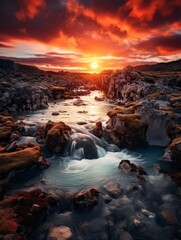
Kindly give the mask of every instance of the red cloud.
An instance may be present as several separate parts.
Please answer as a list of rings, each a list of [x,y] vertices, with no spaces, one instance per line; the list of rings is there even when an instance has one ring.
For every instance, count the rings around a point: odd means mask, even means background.
[[[15,16],[16,16],[18,20],[23,21],[21,20],[25,20],[29,18],[29,19],[33,19],[37,14],[38,16],[38,14],[41,9],[41,8],[45,7],[45,1],[43,0],[30,0],[32,1],[26,0],[19,0],[20,8],[19,10],[15,12]]]
[[[162,54],[170,56],[181,51],[181,47],[179,42],[181,42],[180,35],[176,34],[181,27],[181,7],[180,0],[136,0],[63,0],[3,0],[3,8],[0,8],[0,41],[8,47],[12,42],[25,41],[33,42],[37,41],[47,46],[48,51],[55,51],[53,47],[60,49],[83,53],[85,55],[91,55],[97,57],[105,56],[122,57],[125,59],[130,59],[137,54],[140,60],[145,57],[145,53],[150,58],[158,56]],[[119,62],[116,57],[110,64],[114,65],[121,64],[122,58]],[[37,61],[41,62],[43,60],[38,57]],[[64,60],[58,63],[63,64]],[[10,48],[5,50],[10,52]],[[33,50],[36,54],[37,49]],[[53,64],[52,59],[48,58]]]

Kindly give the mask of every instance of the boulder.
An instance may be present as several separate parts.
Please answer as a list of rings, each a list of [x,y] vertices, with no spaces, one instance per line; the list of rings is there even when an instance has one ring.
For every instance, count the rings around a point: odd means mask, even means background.
[[[101,138],[103,134],[103,130],[102,123],[101,122],[97,122],[96,124],[90,131],[92,134],[99,138]]]
[[[102,97],[95,96],[95,98],[93,98],[97,101],[104,101],[104,98]]]
[[[57,100],[63,98],[64,94],[66,90],[67,89],[63,86],[53,85],[48,85],[48,89],[49,88],[51,92],[51,96],[53,100]]]
[[[145,102],[137,111],[145,121],[147,123],[148,127],[147,131],[146,132],[146,139],[147,143],[151,146],[157,146],[164,147],[168,146],[171,140],[168,135],[167,131],[169,126],[170,126],[172,121],[170,116],[166,113],[158,109],[154,102]]]
[[[49,121],[46,126],[46,145],[50,151],[54,154],[58,154],[63,153],[65,145],[70,138],[71,130],[71,129],[69,126],[62,122],[55,122]]]
[[[52,112],[52,116],[56,116],[60,115],[59,112]]]
[[[113,198],[115,198],[115,199],[119,197],[123,194],[123,190],[122,186],[118,183],[108,182],[110,183],[107,183],[104,187],[104,188],[109,195],[110,196]]]
[[[74,159],[78,159],[80,160],[84,158],[89,159],[94,159],[98,158],[98,150],[94,140],[88,135],[80,133],[76,133],[72,135],[67,145],[66,150],[66,154],[67,156],[71,156]]]
[[[125,173],[134,172],[139,176],[140,175],[147,175],[147,174],[143,168],[138,165],[135,164],[130,162],[129,160],[122,160],[119,164],[118,168],[123,172]]]
[[[13,118],[9,116],[4,116],[0,115],[0,142],[7,142],[11,140],[11,136],[13,132],[13,131],[15,128],[15,123]]]
[[[139,114],[118,114],[118,115],[111,118],[107,123],[107,129],[110,140],[119,147],[133,147],[146,146],[146,137],[147,123],[143,120]]]
[[[2,178],[7,176],[11,171],[16,170],[21,170],[26,169],[33,166],[34,165],[39,165],[38,161],[41,155],[41,147],[38,145],[29,144],[25,145],[22,145],[18,147],[16,146],[13,150],[13,152],[6,152],[5,150],[1,152],[0,153],[0,174]]]
[[[52,239],[61,240],[67,240],[72,239],[73,235],[70,228],[66,226],[60,226],[58,227],[54,227],[51,232],[49,237]]]
[[[99,191],[93,188],[92,188],[85,190],[78,193],[73,197],[73,206],[74,204],[75,209],[86,209],[84,208],[92,207],[98,203],[98,201]]]
[[[73,101],[73,105],[78,106],[85,106],[87,104],[84,103],[82,99],[77,99],[74,103]]]

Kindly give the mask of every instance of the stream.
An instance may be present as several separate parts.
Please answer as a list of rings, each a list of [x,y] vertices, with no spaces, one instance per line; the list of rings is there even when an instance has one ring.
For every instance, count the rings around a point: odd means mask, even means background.
[[[153,147],[134,149],[121,149],[104,141],[94,136],[88,131],[97,121],[101,121],[105,127],[105,122],[109,119],[106,113],[115,106],[105,101],[96,101],[95,96],[102,97],[102,93],[97,91],[92,91],[90,95],[82,96],[80,98],[85,105],[81,106],[73,105],[77,99],[65,100],[50,104],[49,109],[31,112],[24,114],[25,122],[32,126],[36,126],[36,124],[45,124],[48,120],[57,121],[62,121],[71,126],[74,132],[71,143],[67,147],[63,156],[46,157],[51,164],[46,170],[32,169],[26,172],[21,172],[12,179],[13,185],[12,193],[21,190],[31,190],[38,187],[47,192],[59,195],[73,194],[88,188],[96,188],[102,193],[107,196],[110,188],[119,186],[124,192],[118,196],[112,197],[110,201],[106,203],[101,199],[97,205],[90,209],[83,211],[77,211],[69,208],[64,211],[60,211],[50,215],[46,223],[36,233],[36,237],[32,234],[32,239],[42,240],[47,239],[54,239],[48,237],[53,228],[58,230],[59,226],[64,226],[70,229],[73,238],[59,238],[61,239],[94,240],[132,240],[157,240],[181,239],[181,227],[179,230],[179,226],[181,219],[181,212],[180,205],[181,190],[172,182],[168,176],[159,173],[158,166],[163,160],[160,159],[164,152],[164,148]],[[143,167],[148,174],[143,181],[139,179],[134,175],[121,173],[118,166],[122,159],[127,159],[134,163]],[[97,151],[97,158],[87,159],[83,147],[76,148],[77,141],[94,141]],[[22,137],[21,142],[35,141],[34,137]],[[170,220],[163,219],[164,212],[169,212],[171,216],[167,216]],[[59,112],[59,116],[53,116],[52,112]]]

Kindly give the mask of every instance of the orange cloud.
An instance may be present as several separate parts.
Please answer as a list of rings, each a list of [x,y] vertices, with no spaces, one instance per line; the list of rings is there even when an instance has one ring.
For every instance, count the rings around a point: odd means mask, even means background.
[[[19,0],[20,5],[20,9],[19,10],[15,12],[15,15],[19,21],[23,21],[27,19],[32,19],[36,16],[38,15],[38,14],[41,9],[41,8],[45,7],[45,0],[30,0],[32,1],[26,0]]]

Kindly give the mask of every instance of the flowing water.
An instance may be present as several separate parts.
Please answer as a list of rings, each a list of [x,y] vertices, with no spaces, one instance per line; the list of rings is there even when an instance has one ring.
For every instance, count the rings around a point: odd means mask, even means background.
[[[92,187],[98,189],[105,196],[111,192],[111,188],[119,190],[122,189],[121,193],[113,197],[109,203],[105,204],[103,199],[93,208],[82,211],[77,211],[68,208],[50,216],[47,222],[32,239],[48,239],[48,235],[53,228],[63,226],[69,227],[73,235],[73,239],[83,239],[87,240],[108,239],[112,240],[116,239],[129,240],[131,235],[133,239],[165,239],[181,239],[181,234],[180,221],[181,217],[180,201],[181,191],[167,176],[159,173],[158,168],[158,164],[162,163],[160,159],[164,152],[164,148],[152,147],[141,149],[118,149],[117,147],[95,137],[88,131],[95,122],[100,121],[104,124],[108,119],[106,112],[114,106],[104,101],[99,102],[94,100],[95,96],[101,96],[101,92],[93,91],[90,95],[80,97],[85,105],[79,106],[73,104],[78,99],[66,100],[52,104],[47,110],[36,111],[25,115],[25,121],[32,127],[37,124],[45,124],[48,120],[57,121],[62,121],[71,126],[74,132],[72,139],[67,146],[63,156],[54,156],[48,159],[51,164],[50,167],[42,171],[33,169],[25,173],[20,173],[11,181],[14,181],[14,192],[18,189],[27,190],[39,187],[48,192],[60,195],[64,195],[77,192]],[[141,166],[147,171],[148,175],[144,180],[140,180],[135,175],[122,173],[118,169],[119,162],[124,159],[127,159]],[[90,152],[89,146],[96,151],[91,159],[86,159],[85,141]],[[21,142],[34,141],[34,137],[24,137]],[[163,212],[169,212],[167,221],[162,218]],[[51,116],[54,111],[59,112],[59,116]]]

